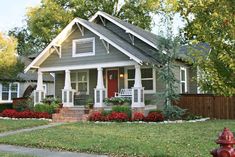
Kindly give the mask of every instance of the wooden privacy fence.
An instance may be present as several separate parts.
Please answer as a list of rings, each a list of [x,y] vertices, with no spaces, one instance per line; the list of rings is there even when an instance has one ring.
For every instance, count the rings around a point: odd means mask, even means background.
[[[229,97],[219,96],[215,96],[211,94],[182,94],[179,101],[175,102],[176,105],[182,108],[187,109],[188,109],[189,112],[196,115],[200,115],[206,117],[222,119],[235,119],[235,96]]]

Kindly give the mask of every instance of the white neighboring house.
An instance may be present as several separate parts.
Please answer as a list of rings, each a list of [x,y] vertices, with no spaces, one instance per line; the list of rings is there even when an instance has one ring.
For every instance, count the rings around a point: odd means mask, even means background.
[[[7,103],[12,103],[12,101],[15,97],[16,98],[24,97],[25,92],[27,88],[32,88],[30,89],[36,88],[38,75],[37,77],[37,72],[30,71],[26,73],[21,73],[18,75],[18,79],[14,80],[10,79],[0,80],[0,104]],[[52,75],[48,74],[43,78],[43,87],[47,94],[48,95],[54,95],[54,78]],[[25,67],[26,66],[30,64],[32,60],[25,57],[20,57],[21,61],[25,63]],[[33,96],[33,94],[30,95]]]

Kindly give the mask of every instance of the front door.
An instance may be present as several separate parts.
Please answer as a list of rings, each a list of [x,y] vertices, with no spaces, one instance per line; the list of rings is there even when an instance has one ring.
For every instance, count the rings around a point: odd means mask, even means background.
[[[109,97],[113,97],[115,96],[115,92],[118,92],[118,70],[108,70],[107,73],[107,77],[108,83],[107,81],[108,91],[108,97],[111,98]]]

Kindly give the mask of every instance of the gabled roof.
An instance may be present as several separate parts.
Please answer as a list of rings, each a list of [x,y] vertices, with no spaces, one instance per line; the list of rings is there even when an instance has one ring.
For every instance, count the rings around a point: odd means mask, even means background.
[[[159,42],[158,42],[161,38],[161,37],[154,34],[141,28],[124,21],[116,17],[110,15],[104,12],[98,11],[95,15],[91,17],[89,21],[92,22],[99,16],[101,16],[118,26],[126,31],[126,32],[131,34],[138,38],[144,42],[158,50],[160,49],[158,48]]]
[[[153,64],[158,64],[159,62],[142,51],[125,41],[111,31],[105,28],[100,25],[79,18],[75,18],[72,22],[68,24],[56,38],[54,38],[52,42],[41,52],[25,70],[26,73],[30,68],[31,68],[36,66],[41,63],[50,55],[49,51],[52,46],[54,45],[58,45],[59,40],[60,44],[72,31],[73,26],[78,24],[81,25],[89,30],[98,36],[103,40],[107,42],[114,47],[138,63],[141,64],[145,62]]]
[[[104,40],[108,40],[107,42],[111,44],[111,43],[115,43],[111,45],[116,45],[121,48],[118,49],[124,49],[120,51],[126,51],[130,53],[132,55],[138,58],[143,62],[145,62],[153,64],[158,64],[159,62],[153,58],[151,57],[145,56],[148,54],[146,54],[140,50],[129,43],[122,39],[117,35],[113,33],[113,32],[98,24],[93,23],[85,20],[83,19],[79,19],[81,23],[82,24],[88,26],[86,27],[95,31],[92,32],[96,31],[98,36],[105,38]]]

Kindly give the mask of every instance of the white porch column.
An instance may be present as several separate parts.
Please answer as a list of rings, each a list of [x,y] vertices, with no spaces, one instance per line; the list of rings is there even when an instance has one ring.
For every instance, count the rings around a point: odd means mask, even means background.
[[[95,89],[94,88],[94,93],[95,99],[94,108],[100,108],[104,107],[104,105],[103,101],[106,95],[106,90],[104,86],[103,79],[103,69],[100,67],[97,68],[98,73],[97,78],[97,85]]]
[[[140,65],[135,65],[135,80],[134,87],[132,87],[132,108],[143,108],[145,107],[144,100],[144,88],[142,87],[141,76],[141,72]]]
[[[39,68],[38,72],[37,87],[35,91],[34,92],[34,105],[40,103],[41,103],[41,102],[45,97],[45,92],[43,88],[43,74],[40,70]]]
[[[62,102],[64,107],[73,107],[74,105],[74,94],[75,90],[73,90],[71,86],[71,81],[70,72],[69,70],[65,70],[65,82],[64,89],[62,89]]]

